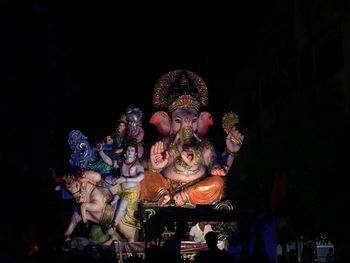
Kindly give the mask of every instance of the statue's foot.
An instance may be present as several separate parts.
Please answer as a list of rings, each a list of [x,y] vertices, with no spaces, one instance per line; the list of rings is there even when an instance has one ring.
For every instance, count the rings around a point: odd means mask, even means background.
[[[176,193],[173,198],[175,202],[175,205],[178,206],[183,206],[188,200],[187,196],[186,196],[185,192],[181,191],[183,192]]]
[[[157,203],[158,205],[158,206],[162,207],[163,206],[170,201],[170,195],[167,193],[162,196],[160,198]]]

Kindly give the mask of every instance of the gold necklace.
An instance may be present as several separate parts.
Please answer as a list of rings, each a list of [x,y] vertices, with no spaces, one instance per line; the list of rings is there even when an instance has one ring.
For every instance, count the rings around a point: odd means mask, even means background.
[[[175,153],[175,160],[176,164],[184,168],[185,169],[190,170],[192,167],[197,166],[200,164],[201,160],[201,155],[202,157],[201,151],[201,147],[199,146],[195,146],[190,148],[190,149],[193,153],[193,159],[191,160],[192,164],[190,165],[188,165],[181,155],[181,154],[178,148],[178,146],[177,144],[173,146],[173,149]]]

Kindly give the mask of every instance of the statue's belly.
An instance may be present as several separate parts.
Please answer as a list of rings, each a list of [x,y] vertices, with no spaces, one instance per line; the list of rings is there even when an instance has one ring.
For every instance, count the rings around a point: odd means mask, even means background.
[[[200,167],[199,169],[191,170],[182,170],[178,169],[174,166],[173,166],[166,168],[163,172],[163,174],[166,178],[174,180],[182,181],[187,182],[196,180],[201,178],[205,176],[206,175],[206,171],[205,167]]]

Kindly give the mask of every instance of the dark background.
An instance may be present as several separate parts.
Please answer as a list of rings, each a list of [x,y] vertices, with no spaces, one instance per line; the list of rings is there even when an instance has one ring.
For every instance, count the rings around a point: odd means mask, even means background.
[[[139,107],[143,112],[146,143],[158,136],[155,129],[147,122],[154,111],[152,104],[152,89],[157,79],[170,70],[185,69],[198,73],[207,83],[209,92],[209,112],[213,114],[214,124],[207,135],[221,151],[224,147],[224,132],[221,126],[221,118],[227,111],[234,111],[241,117],[238,127],[245,136],[245,143],[227,179],[227,196],[236,207],[251,208],[258,192],[270,197],[276,176],[284,175],[288,178],[287,195],[280,203],[281,213],[293,222],[287,235],[290,239],[297,239],[303,234],[315,239],[325,232],[335,242],[345,244],[348,230],[344,231],[348,218],[345,213],[349,198],[347,185],[344,181],[348,174],[349,118],[349,26],[349,4],[345,1],[300,1],[296,0],[270,1],[235,1],[216,4],[186,1],[134,3],[92,4],[75,2],[69,3],[34,1],[24,3],[2,2],[0,10],[1,28],[1,97],[1,136],[2,196],[4,203],[2,216],[5,226],[1,238],[8,241],[29,223],[40,224],[44,236],[55,235],[64,229],[66,221],[65,210],[50,178],[49,167],[65,172],[70,155],[66,135],[73,129],[79,129],[93,141],[103,138],[111,132],[120,116],[127,107]]]

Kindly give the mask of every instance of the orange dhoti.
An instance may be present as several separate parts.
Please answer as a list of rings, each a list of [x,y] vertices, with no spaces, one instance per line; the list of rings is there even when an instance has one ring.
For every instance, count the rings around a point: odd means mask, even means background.
[[[163,194],[168,193],[171,195],[182,191],[186,194],[188,198],[188,202],[192,204],[210,204],[217,201],[221,200],[222,194],[223,194],[224,184],[222,177],[214,175],[209,176],[199,180],[191,181],[181,181],[169,179],[165,178],[162,174],[155,172],[149,171],[145,171],[144,179],[140,183],[141,188],[140,199],[142,201],[157,201]]]

